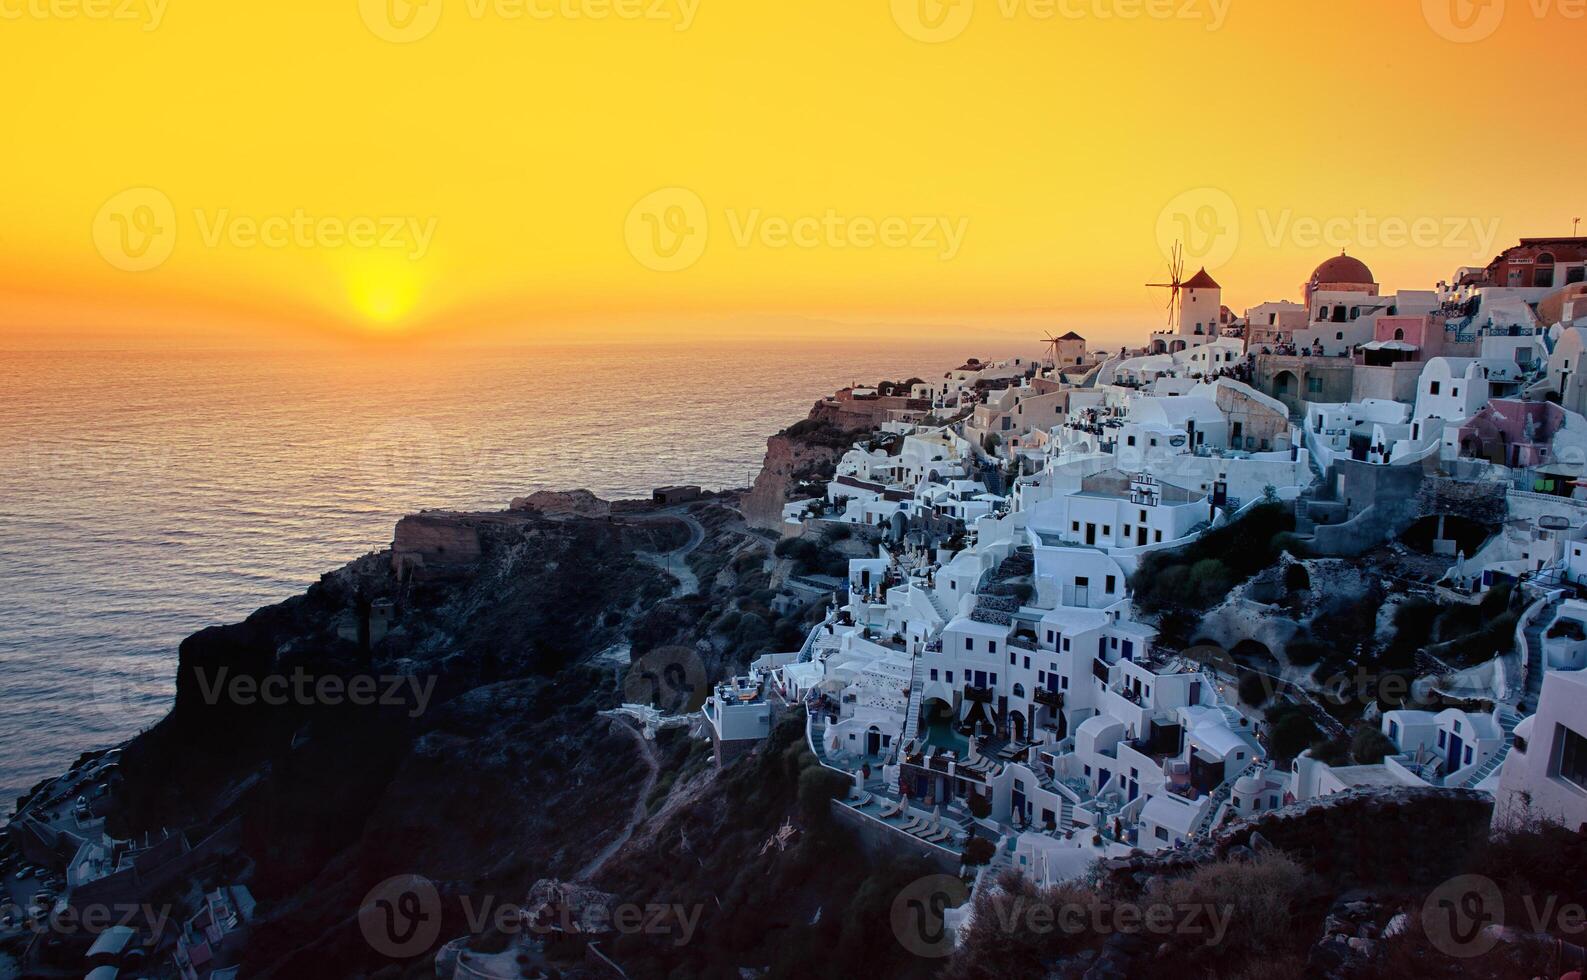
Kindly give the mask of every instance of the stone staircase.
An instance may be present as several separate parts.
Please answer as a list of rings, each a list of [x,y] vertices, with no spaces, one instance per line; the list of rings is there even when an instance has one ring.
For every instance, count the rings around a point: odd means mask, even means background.
[[[912,657],[910,688],[905,724],[899,748],[899,766],[892,767],[887,784],[888,790],[896,795],[899,790],[899,774],[901,767],[903,750],[917,739],[919,734],[919,720],[923,697],[924,675],[921,656],[918,652]]]
[[[923,589],[929,600],[933,608],[942,619],[945,624],[952,620],[952,616],[946,604],[934,589]]]
[[[1488,761],[1462,783],[1464,788],[1475,788],[1501,766],[1514,742],[1514,730],[1522,719],[1509,705],[1501,705],[1496,716],[1503,734],[1503,744]]]
[[[1225,781],[1211,794],[1211,804],[1191,831],[1190,837],[1195,838],[1203,836],[1214,828],[1219,813],[1232,794],[1233,786],[1239,779],[1260,769],[1262,764],[1258,761],[1253,761],[1233,779]]]
[[[1535,712],[1541,692],[1545,671],[1545,661],[1543,645],[1544,632],[1555,618],[1557,607],[1563,600],[1563,593],[1552,593],[1543,607],[1524,632],[1525,648],[1523,652],[1525,659],[1525,691],[1519,703],[1522,710]]]

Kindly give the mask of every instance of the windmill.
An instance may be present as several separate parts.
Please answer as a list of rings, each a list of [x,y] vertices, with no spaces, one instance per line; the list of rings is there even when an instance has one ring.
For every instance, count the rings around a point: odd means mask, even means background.
[[[1049,333],[1041,342],[1043,346],[1051,349],[1047,359],[1049,365],[1055,369],[1059,366],[1060,358],[1060,347],[1061,339]]]
[[[1182,292],[1186,286],[1183,278],[1184,264],[1182,244],[1176,241],[1171,253],[1169,264],[1169,282],[1146,284],[1150,288],[1163,288],[1169,290],[1169,297],[1167,305],[1169,331],[1175,330],[1181,313]]]

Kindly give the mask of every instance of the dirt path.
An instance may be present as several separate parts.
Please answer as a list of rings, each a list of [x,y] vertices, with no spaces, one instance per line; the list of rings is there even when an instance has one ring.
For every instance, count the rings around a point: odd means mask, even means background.
[[[654,746],[633,724],[620,718],[612,718],[613,729],[625,731],[636,741],[647,768],[647,773],[635,804],[634,811],[625,829],[574,877],[575,881],[588,882],[594,879],[604,868],[607,863],[629,840],[634,832],[647,816],[647,800],[659,776],[659,765]]]
[[[683,512],[675,512],[650,520],[677,520],[686,524],[690,532],[689,540],[679,548],[669,552],[643,555],[642,559],[665,570],[680,581],[674,596],[686,596],[700,591],[700,584],[697,577],[688,564],[687,558],[705,539],[705,530],[693,516]]]

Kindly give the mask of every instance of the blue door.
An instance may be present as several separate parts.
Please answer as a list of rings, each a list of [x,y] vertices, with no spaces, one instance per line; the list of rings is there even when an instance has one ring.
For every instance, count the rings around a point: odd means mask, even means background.
[[[1448,754],[1445,770],[1446,774],[1452,773],[1463,767],[1462,758],[1463,742],[1460,736],[1451,734],[1449,740]]]

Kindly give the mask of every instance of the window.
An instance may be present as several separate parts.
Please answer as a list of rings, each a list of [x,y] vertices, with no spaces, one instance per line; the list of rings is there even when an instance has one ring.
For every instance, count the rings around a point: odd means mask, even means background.
[[[1322,378],[1318,377],[1307,377],[1307,387],[1309,393],[1320,393],[1323,389],[1323,385]]]
[[[1067,675],[1060,676],[1060,690],[1068,690],[1069,686],[1069,679]]]
[[[1017,654],[1011,651],[1010,656],[1010,665],[1017,665]]]
[[[997,641],[993,640],[988,640],[988,652],[995,654],[997,649]]]
[[[1429,390],[1430,395],[1436,396],[1440,394],[1441,383],[1437,381],[1430,381]]]
[[[954,676],[953,671],[945,671],[945,680],[947,684],[952,685],[954,681]]]
[[[1027,670],[1031,669],[1031,663],[1030,658],[1027,656],[1023,658],[1023,668]]]
[[[1111,525],[1103,525],[1103,537],[1110,537],[1112,534],[1112,530]]]
[[[1447,741],[1448,733],[1440,729],[1438,736],[1438,746],[1442,749],[1447,747]]]
[[[965,642],[965,649],[969,651],[973,651],[974,647],[973,642],[973,638],[966,637]]]
[[[1127,437],[1127,445],[1132,447],[1136,445],[1136,438],[1133,434]]]
[[[1560,760],[1558,775],[1581,788],[1587,789],[1587,739],[1570,729],[1560,725],[1562,739]]]
[[[939,670],[933,667],[929,672],[929,679],[934,682],[939,679]]]
[[[1155,828],[1155,835],[1158,840],[1166,842],[1171,838],[1166,828],[1159,826]]]
[[[1116,589],[1116,577],[1112,575],[1108,575],[1106,578],[1106,591],[1109,595],[1115,593]]]

